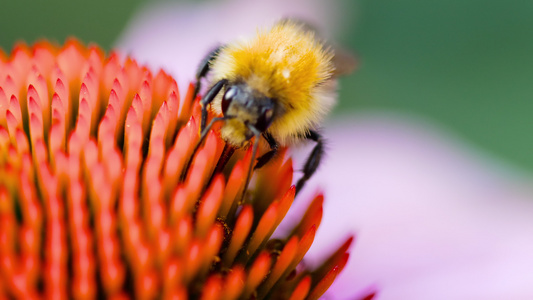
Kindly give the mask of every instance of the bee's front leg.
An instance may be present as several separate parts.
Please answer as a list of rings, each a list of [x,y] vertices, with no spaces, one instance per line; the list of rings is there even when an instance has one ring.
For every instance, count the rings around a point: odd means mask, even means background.
[[[199,66],[198,67],[196,74],[196,79],[194,91],[192,100],[194,101],[199,92],[199,91],[201,87],[201,79],[205,77],[211,69],[211,65],[218,55],[223,46],[221,45],[214,49],[207,55],[203,58]]]
[[[279,144],[270,133],[263,133],[262,135],[268,143],[271,149],[270,151],[264,154],[256,160],[258,161],[254,167],[254,170],[260,168],[266,164],[275,156],[278,151],[279,147]]]
[[[214,100],[216,96],[225,85],[227,84],[228,80],[224,79],[222,79],[213,85],[206,94],[201,100],[200,102],[202,111],[201,112],[201,124],[200,131],[203,135],[206,125],[207,117],[208,113],[207,110],[207,106]]]

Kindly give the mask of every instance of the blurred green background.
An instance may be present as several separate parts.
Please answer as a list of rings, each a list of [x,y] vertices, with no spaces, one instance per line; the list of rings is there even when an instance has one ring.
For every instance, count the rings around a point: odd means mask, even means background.
[[[356,50],[360,60],[360,67],[356,74],[343,80],[340,104],[335,111],[389,110],[419,116],[443,126],[474,145],[525,170],[533,171],[533,1],[465,0],[406,0],[402,1],[388,0],[340,0],[346,9],[354,12],[354,17],[344,27],[340,42]],[[45,1],[4,1],[0,14],[0,47],[9,50],[18,39],[32,42],[39,38],[44,37],[61,42],[68,36],[76,36],[85,42],[94,41],[108,49],[127,24],[128,20],[143,1],[137,0],[103,1],[68,1],[49,0]]]

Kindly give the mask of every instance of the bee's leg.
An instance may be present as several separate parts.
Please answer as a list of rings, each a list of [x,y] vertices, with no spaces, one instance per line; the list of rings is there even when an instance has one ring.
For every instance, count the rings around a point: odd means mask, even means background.
[[[180,179],[182,181],[184,181],[189,169],[193,159],[197,152],[200,146],[207,136],[207,135],[213,124],[219,121],[222,121],[227,120],[233,118],[231,117],[216,117],[218,118],[213,118],[211,121],[203,131],[202,129],[201,135],[194,148],[187,163],[186,164],[182,172]]]
[[[277,152],[279,147],[279,143],[273,138],[271,134],[267,133],[263,133],[263,136],[268,143],[270,147],[271,150],[263,155],[257,159],[257,162],[255,166],[254,165],[254,170],[260,168],[266,164],[275,156]]]
[[[215,168],[215,170],[212,175],[222,172],[228,161],[229,161],[236,149],[236,148],[226,143],[219,159]]]
[[[254,142],[252,150],[252,155],[250,164],[248,170],[245,183],[241,197],[240,202],[242,203],[244,200],[245,195],[252,175],[252,172],[254,168],[252,167],[255,160],[259,143],[260,135],[261,137],[261,132],[253,126],[247,123],[247,127],[253,132],[254,136]]]
[[[200,102],[201,106],[201,127],[200,127],[202,134],[205,129],[206,125],[208,111],[207,113],[207,106],[214,100],[216,96],[228,81],[226,79],[222,79],[213,85],[206,94],[201,100]]]
[[[316,171],[320,163],[322,157],[324,153],[323,140],[321,135],[315,131],[311,130],[304,137],[304,138],[317,142],[311,153],[308,157],[304,166],[302,178],[299,179],[296,185],[296,195]]]
[[[203,58],[199,66],[198,67],[196,74],[196,79],[193,96],[193,102],[196,97],[201,87],[201,79],[205,77],[209,71],[210,69],[210,64],[215,60],[223,46],[221,45],[213,50],[207,55]]]

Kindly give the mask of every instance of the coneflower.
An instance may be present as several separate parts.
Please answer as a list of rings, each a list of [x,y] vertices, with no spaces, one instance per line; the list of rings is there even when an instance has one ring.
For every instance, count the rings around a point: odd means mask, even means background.
[[[283,239],[270,238],[292,204],[295,190],[291,184],[293,172],[291,159],[282,155],[255,173],[253,183],[241,202],[251,152],[246,150],[236,152],[221,173],[214,172],[225,145],[215,130],[211,131],[200,149],[194,154],[193,149],[199,138],[198,122],[199,110],[198,99],[192,99],[192,85],[181,100],[176,81],[162,70],[155,74],[131,58],[120,59],[114,52],[108,56],[97,46],[85,46],[71,39],[62,48],[42,41],[31,47],[18,44],[9,56],[0,52],[0,298],[35,299],[91,299],[95,298],[178,299],[194,298],[209,299],[316,299],[323,294],[346,264],[351,237],[317,269],[309,270],[299,264],[312,243],[322,217],[322,196],[317,196],[292,232]]]

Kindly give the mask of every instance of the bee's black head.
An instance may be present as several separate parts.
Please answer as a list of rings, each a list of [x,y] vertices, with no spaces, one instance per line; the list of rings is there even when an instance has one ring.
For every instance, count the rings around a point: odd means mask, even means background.
[[[275,103],[272,98],[267,97],[261,93],[256,91],[244,83],[228,85],[222,99],[222,109],[224,116],[232,116],[241,121],[247,126],[252,126],[261,132],[265,132],[273,121]]]

